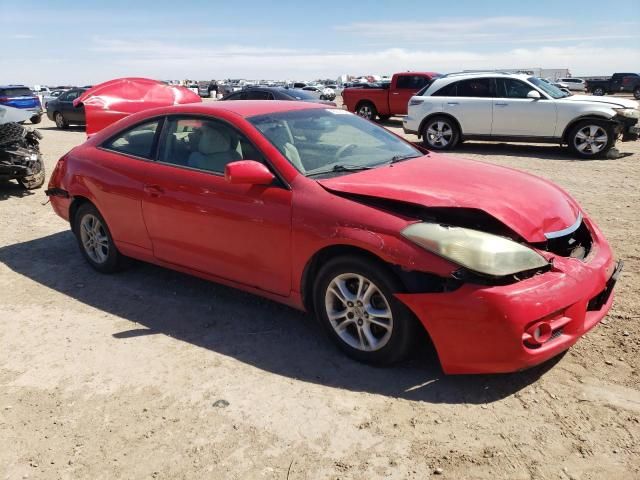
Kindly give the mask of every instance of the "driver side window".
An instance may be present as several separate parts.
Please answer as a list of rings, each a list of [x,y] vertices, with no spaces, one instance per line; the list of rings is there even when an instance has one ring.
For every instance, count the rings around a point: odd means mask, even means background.
[[[170,117],[166,121],[159,147],[158,161],[179,166],[184,166],[217,173],[224,173],[226,164],[240,160],[252,160],[265,163],[261,154],[245,136],[223,122],[204,118]]]
[[[525,83],[518,80],[505,78],[498,81],[501,85],[499,89],[499,97],[506,98],[517,98],[526,99],[529,92],[534,89],[530,86]]]

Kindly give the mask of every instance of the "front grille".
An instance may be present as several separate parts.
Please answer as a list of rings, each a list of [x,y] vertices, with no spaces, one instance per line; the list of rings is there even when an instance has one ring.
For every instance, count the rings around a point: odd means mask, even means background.
[[[591,233],[583,220],[577,229],[571,233],[557,238],[548,239],[547,241],[534,244],[537,248],[553,253],[560,256],[576,258],[582,260],[586,258],[591,250],[593,241]]]
[[[564,329],[560,328],[554,331],[553,332],[549,340],[550,341],[562,335]]]

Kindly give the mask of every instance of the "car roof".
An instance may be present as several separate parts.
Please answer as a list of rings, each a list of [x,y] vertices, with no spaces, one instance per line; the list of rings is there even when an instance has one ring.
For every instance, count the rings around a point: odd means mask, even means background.
[[[306,102],[277,100],[268,101],[260,100],[229,100],[222,102],[206,102],[176,105],[168,107],[162,107],[163,113],[187,113],[214,114],[219,111],[224,111],[231,112],[246,118],[258,115],[308,109],[322,109],[333,108],[331,105]],[[159,109],[156,113],[160,113]]]

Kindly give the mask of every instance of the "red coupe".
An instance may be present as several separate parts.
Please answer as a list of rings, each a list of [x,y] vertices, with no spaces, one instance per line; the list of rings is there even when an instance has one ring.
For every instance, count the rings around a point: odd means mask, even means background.
[[[230,102],[180,105],[143,111],[112,124],[61,158],[53,172],[47,193],[57,214],[69,221],[85,259],[99,272],[115,272],[126,255],[246,290],[315,314],[337,344],[350,356],[370,363],[387,364],[405,357],[425,330],[446,373],[508,372],[533,366],[566,350],[604,317],[613,302],[612,290],[621,267],[598,227],[566,192],[548,181],[507,168],[422,151],[383,128],[343,110],[300,102]]]

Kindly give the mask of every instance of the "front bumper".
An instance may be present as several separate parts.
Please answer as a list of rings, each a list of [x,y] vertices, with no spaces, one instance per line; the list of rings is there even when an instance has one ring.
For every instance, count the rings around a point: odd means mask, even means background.
[[[633,141],[637,140],[640,133],[640,126],[638,126],[638,119],[625,117],[618,115],[616,118],[618,122],[618,134],[622,134],[621,140],[624,142],[629,141]]]
[[[611,249],[595,226],[590,225],[595,240],[586,261],[556,256],[550,271],[513,284],[502,286],[487,286],[466,284],[451,293],[397,294],[397,298],[410,308],[423,324],[431,337],[444,371],[451,374],[476,373],[502,373],[522,370],[541,363],[568,349],[605,316],[613,302],[612,290],[616,266]],[[528,347],[526,329],[541,320],[549,322],[553,329],[552,338],[536,348]]]

